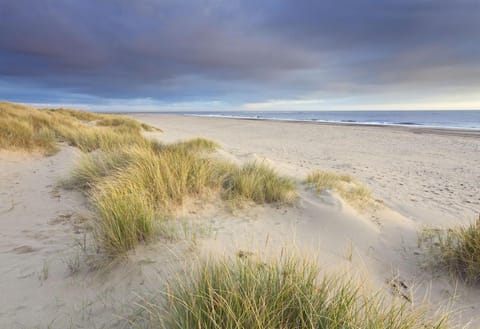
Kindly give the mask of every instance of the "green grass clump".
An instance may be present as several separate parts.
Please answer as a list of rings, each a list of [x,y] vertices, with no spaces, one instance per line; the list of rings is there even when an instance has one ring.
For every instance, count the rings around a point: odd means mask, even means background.
[[[156,204],[166,210],[170,210],[181,204],[186,197],[194,196],[198,196],[207,190],[218,186],[218,182],[213,179],[214,169],[214,165],[211,160],[198,157],[195,153],[187,151],[182,148],[168,148],[158,153],[153,150],[148,148],[144,148],[134,156],[136,160],[125,174],[131,180],[137,184],[141,185],[143,189],[149,193]]]
[[[223,183],[225,198],[229,200],[250,200],[260,204],[264,203],[283,202],[288,203],[293,201],[296,197],[296,190],[295,185],[292,180],[278,175],[272,168],[262,163],[255,162],[246,164],[241,167],[233,168],[226,176]]]
[[[146,241],[155,233],[156,223],[155,218],[156,214],[154,204],[147,193],[137,184],[133,184],[128,180],[120,177],[118,180],[110,181],[105,181],[101,186],[97,187],[92,199],[97,211],[99,218],[95,226],[95,236],[97,242],[107,254],[114,255],[127,251],[135,247],[139,242]]]
[[[362,208],[364,207],[373,201],[371,193],[368,189],[359,183],[352,177],[348,175],[339,174],[331,172],[317,170],[310,173],[306,178],[305,183],[314,188],[318,193],[326,190],[330,190],[338,193],[342,198],[358,208]]]
[[[420,237],[420,244],[427,247],[430,257],[432,257],[431,264],[436,268],[445,270],[451,274],[462,279],[468,284],[476,285],[480,283],[480,215],[477,220],[466,226],[461,226],[450,229],[428,229],[423,231]]]
[[[137,243],[144,241],[145,237],[155,233],[153,229],[136,236],[132,230],[119,230],[118,227],[125,227],[124,220],[143,225],[145,221],[137,221],[135,215],[124,208],[126,196],[137,208],[146,209],[144,203],[133,199],[140,197],[149,201],[148,213],[156,214],[148,216],[149,220],[158,224],[162,220],[174,217],[176,209],[188,198],[202,198],[213,193],[228,195],[228,200],[244,201],[249,200],[259,203],[290,201],[295,194],[295,186],[290,180],[280,177],[271,168],[258,164],[249,164],[242,167],[199,155],[196,148],[183,147],[185,144],[162,145],[157,143],[148,143],[127,149],[122,152],[94,152],[85,156],[74,171],[71,179],[68,185],[81,188],[92,188],[92,202],[98,209],[98,228],[103,239],[99,241],[110,254],[115,254],[114,245],[118,247],[117,254],[135,246],[133,242],[137,236]],[[120,245],[123,233],[126,243]],[[117,198],[120,205],[115,205]],[[140,211],[143,215],[146,211]]]
[[[367,294],[362,286],[353,280],[343,279],[337,276],[319,276],[318,266],[311,262],[291,257],[264,263],[249,259],[225,260],[204,262],[197,271],[193,271],[168,286],[165,302],[158,301],[144,304],[141,323],[147,328],[194,329],[266,329],[274,328],[291,329],[357,329],[361,328],[378,329],[405,329],[446,328],[442,320],[430,320],[425,312],[414,309],[409,305],[398,302],[388,302],[379,294]]]
[[[156,232],[153,228],[158,226],[163,220],[172,216],[177,208],[187,197],[201,197],[203,193],[218,186],[210,160],[201,158],[182,148],[169,148],[158,152],[153,147],[144,146],[132,148],[124,154],[109,153],[96,156],[89,156],[73,173],[78,175],[76,180],[78,185],[94,186],[92,193],[92,201],[98,212],[97,241],[109,255],[122,253],[134,247],[137,243],[145,241],[152,237]],[[108,175],[108,179],[101,179]]]
[[[72,172],[70,177],[63,182],[63,187],[71,189],[87,189],[93,187],[104,178],[113,174],[129,166],[134,160],[135,153],[133,148],[116,150],[87,153],[83,154]]]

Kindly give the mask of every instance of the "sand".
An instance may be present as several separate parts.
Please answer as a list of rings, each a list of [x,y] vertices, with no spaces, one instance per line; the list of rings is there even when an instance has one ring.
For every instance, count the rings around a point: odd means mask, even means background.
[[[87,224],[90,214],[85,196],[58,188],[59,179],[67,176],[79,153],[68,146],[52,158],[0,151],[0,309],[0,328],[120,328],[138,300],[155,289],[161,289],[169,275],[203,255],[234,254],[240,252],[261,257],[289,252],[308,254],[316,258],[325,270],[353,273],[376,289],[382,289],[418,304],[425,298],[435,307],[449,307],[457,313],[454,322],[476,328],[480,327],[480,291],[452,281],[443,273],[434,273],[421,266],[424,260],[417,245],[417,231],[427,226],[451,226],[473,220],[480,210],[480,133],[426,129],[315,124],[143,114],[137,114],[132,117],[163,129],[163,134],[148,134],[153,137],[169,142],[196,137],[210,138],[223,145],[219,155],[238,162],[258,160],[267,162],[283,174],[299,181],[299,201],[292,207],[254,206],[232,211],[216,202],[190,204],[179,212],[187,238],[172,242],[161,241],[139,248],[114,264],[104,264],[104,270],[92,269],[89,263],[95,256]],[[353,175],[372,190],[374,195],[383,205],[361,211],[352,208],[332,193],[317,194],[300,184],[307,174],[314,169],[332,170]],[[81,249],[85,240],[87,245],[86,250]]]

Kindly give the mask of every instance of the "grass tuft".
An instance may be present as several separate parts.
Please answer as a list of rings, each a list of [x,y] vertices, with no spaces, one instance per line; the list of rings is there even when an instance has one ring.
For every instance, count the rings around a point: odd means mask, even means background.
[[[120,170],[122,170],[129,166],[133,161],[134,153],[133,149],[127,149],[125,150],[103,151],[87,153],[82,154],[82,155],[76,166],[73,170],[70,177],[63,182],[63,188],[78,189],[84,190],[92,187],[99,183],[104,177],[110,176]]]
[[[270,261],[266,263],[255,261],[247,257],[234,260],[225,260],[204,262],[197,271],[193,271],[168,286],[165,302],[144,303],[141,317],[146,328],[196,329],[227,329],[240,328],[259,329],[276,328],[291,329],[310,328],[341,329],[376,328],[406,329],[445,328],[443,320],[429,319],[425,311],[413,309],[410,305],[394,301],[389,303],[379,294],[367,294],[362,286],[353,280],[343,279],[337,276],[325,276],[320,279],[318,267],[315,263],[293,257]]]
[[[179,142],[171,145],[171,147],[176,149],[180,148],[184,149],[188,151],[197,152],[201,152],[203,151],[208,152],[212,152],[220,148],[219,144],[213,141],[203,138],[196,138],[186,141]]]
[[[468,284],[475,285],[480,283],[480,214],[478,219],[472,223],[466,226],[461,226],[451,229],[428,229],[423,231],[420,236],[420,242],[421,246],[426,246],[430,256],[433,258],[431,263],[436,268],[445,270],[451,274],[462,279]]]
[[[120,178],[119,180],[103,182],[95,191],[92,198],[99,217],[95,227],[95,237],[97,242],[107,254],[114,255],[127,251],[135,247],[139,242],[146,241],[155,233],[156,223],[155,219],[156,213],[150,196],[138,186],[127,180]]]
[[[46,154],[51,154],[58,150],[57,149],[54,131],[45,126],[40,125],[36,122],[35,117],[29,116],[24,116],[23,118],[19,119],[13,115],[10,115],[10,111],[7,112],[4,107],[0,103],[0,149],[21,150],[31,151],[36,150],[42,151]]]
[[[249,200],[259,203],[279,202],[291,201],[295,195],[295,185],[289,180],[279,176],[271,169],[261,164],[249,164],[242,167],[212,159],[199,156],[196,151],[178,144],[161,147],[156,143],[133,147],[122,152],[110,153],[106,152],[92,153],[85,156],[74,171],[69,185],[79,188],[92,187],[92,202],[98,208],[99,232],[100,242],[110,254],[114,254],[115,245],[119,254],[135,246],[135,235],[132,230],[119,230],[118,227],[126,227],[123,223],[124,219],[137,224],[136,215],[125,207],[127,199],[139,209],[140,218],[149,218],[149,221],[156,222],[170,218],[174,215],[177,208],[188,198],[201,198],[211,193],[224,193],[228,200],[244,201]],[[148,230],[137,236],[137,242],[144,241],[146,236],[153,234],[155,230]],[[123,233],[125,244],[121,243]],[[148,208],[143,202],[149,202]],[[116,199],[120,205],[114,204]]]
[[[358,208],[363,208],[373,201],[371,193],[368,189],[359,183],[351,176],[347,175],[324,171],[318,171],[318,170],[310,173],[305,181],[305,183],[314,188],[318,192],[329,190],[336,192],[345,200]]]
[[[225,191],[224,195],[227,200],[250,200],[260,204],[278,202],[291,203],[297,198],[295,185],[292,180],[280,176],[270,167],[262,163],[255,162],[246,164],[238,168],[233,168],[226,176],[223,183]]]
[[[210,188],[213,188],[219,184],[213,180],[213,166],[210,160],[201,158],[192,153],[182,148],[169,148],[159,154],[147,148],[145,148],[138,152],[135,157],[136,161],[125,174],[133,181],[142,186],[152,197],[153,201],[167,212],[182,204],[185,198],[191,196],[198,196]]]

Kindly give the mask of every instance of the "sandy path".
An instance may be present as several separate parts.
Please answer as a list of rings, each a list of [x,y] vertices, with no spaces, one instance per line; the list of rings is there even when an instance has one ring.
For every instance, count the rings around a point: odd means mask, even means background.
[[[69,170],[75,156],[73,149],[65,149],[53,157],[30,156],[11,153],[0,153],[0,263],[2,264],[0,272],[0,327],[5,328],[20,327],[31,324],[33,318],[42,319],[45,311],[56,304],[60,306],[64,302],[49,292],[60,282],[64,280],[67,270],[64,262],[80,231],[74,224],[78,217],[78,210],[84,207],[83,198],[76,193],[60,192],[56,186],[59,177]],[[42,321],[34,322],[39,325]],[[9,322],[14,318],[16,322]]]

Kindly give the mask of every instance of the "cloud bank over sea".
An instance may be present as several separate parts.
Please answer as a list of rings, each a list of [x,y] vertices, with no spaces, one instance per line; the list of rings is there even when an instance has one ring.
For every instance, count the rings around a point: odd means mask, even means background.
[[[330,107],[383,106],[409,104],[413,107],[428,104],[442,103],[460,108],[473,108],[480,103],[477,91],[480,86],[480,47],[478,41],[480,2],[467,0],[451,1],[375,1],[357,0],[312,2],[278,0],[256,1],[220,1],[216,0],[166,1],[153,0],[137,1],[98,1],[6,0],[0,4],[0,98],[14,101],[50,103],[88,104],[104,106],[120,101],[128,101],[132,108],[147,106],[169,106],[182,103],[203,107],[213,102],[224,108],[249,109],[282,106],[301,108],[315,103],[315,108]]]

